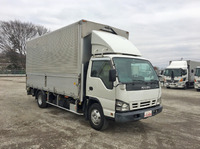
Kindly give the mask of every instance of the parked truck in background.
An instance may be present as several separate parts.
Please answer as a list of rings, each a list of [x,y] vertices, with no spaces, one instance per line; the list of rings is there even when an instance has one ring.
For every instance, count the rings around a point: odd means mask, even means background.
[[[185,89],[189,87],[194,87],[194,79],[195,69],[199,64],[200,66],[200,62],[197,62],[189,60],[181,60],[179,61],[170,61],[170,63],[168,67],[164,70],[164,83],[165,87],[170,88],[185,88]]]
[[[200,65],[196,67],[195,71],[194,84],[195,82],[194,87],[197,91],[200,91]]]
[[[75,23],[32,40],[27,43],[27,48],[26,71],[27,79],[26,84],[27,94],[34,96],[40,108],[46,108],[48,104],[52,105],[79,115],[84,115],[94,129],[99,130],[106,128],[109,119],[118,122],[125,122],[143,119],[156,115],[162,111],[161,98],[161,90],[158,78],[151,63],[146,59],[142,57],[140,51],[128,40],[129,32],[105,25],[83,20]]]

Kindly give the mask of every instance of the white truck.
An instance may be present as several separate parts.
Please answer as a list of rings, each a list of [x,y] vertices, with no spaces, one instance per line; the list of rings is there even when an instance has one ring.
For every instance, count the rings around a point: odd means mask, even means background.
[[[194,87],[197,91],[200,91],[200,65],[196,67],[195,72],[194,84],[195,82]]]
[[[27,79],[26,84],[27,94],[34,96],[40,108],[46,108],[49,104],[80,115],[84,115],[87,120],[89,120],[91,127],[97,130],[103,130],[108,124],[108,119],[118,122],[123,122],[134,121],[147,118],[156,115],[162,111],[161,98],[161,89],[158,78],[150,62],[146,59],[141,57],[141,54],[138,50],[128,39],[129,32],[112,27],[84,20],[82,20],[75,23],[27,42],[27,48],[26,71]]]
[[[170,61],[169,65],[164,71],[164,86],[168,88],[185,88],[185,89],[189,87],[194,87],[194,79],[195,69],[199,64],[200,66],[200,62],[193,61],[189,60],[181,60],[179,61]]]

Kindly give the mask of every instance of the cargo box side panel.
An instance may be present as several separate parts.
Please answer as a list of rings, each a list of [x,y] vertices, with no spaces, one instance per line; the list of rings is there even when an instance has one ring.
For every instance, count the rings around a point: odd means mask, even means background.
[[[29,87],[36,88],[40,88],[41,89],[45,87],[45,76],[43,75],[35,75],[27,74],[27,86]]]
[[[75,74],[80,73],[80,69],[79,65],[80,61],[79,50],[79,27],[78,23],[71,25],[58,30],[28,42],[27,45],[27,64],[26,62],[27,73],[51,74],[65,75],[66,74]]]
[[[66,77],[60,76],[49,76],[41,75],[31,74],[27,74],[27,86],[30,87],[55,93],[72,97],[75,99],[79,99],[80,91],[79,89],[80,85],[78,81],[78,76],[64,76]]]
[[[81,60],[79,43],[81,39],[80,34],[79,25],[80,24],[76,23],[71,25],[52,32],[43,36],[30,41],[27,44],[27,52],[26,67],[26,71],[28,79],[27,80],[27,86],[44,90],[52,92],[77,98],[79,97],[79,87],[78,82],[81,70]]]
[[[78,77],[62,77],[48,76],[47,79],[47,90],[49,91],[63,95],[69,96],[75,98],[73,99],[78,99],[79,97],[79,88]]]

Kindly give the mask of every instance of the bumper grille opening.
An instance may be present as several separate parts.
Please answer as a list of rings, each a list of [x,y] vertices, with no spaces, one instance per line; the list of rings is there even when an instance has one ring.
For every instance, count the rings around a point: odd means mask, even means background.
[[[156,100],[153,100],[152,103],[153,106],[156,102]]]
[[[153,100],[143,101],[135,102],[131,104],[131,110],[133,110],[145,108],[152,106],[155,106],[156,104],[156,100],[155,99]]]
[[[138,103],[133,103],[132,106],[133,109],[138,107]]]
[[[140,103],[140,107],[150,106],[148,105],[150,105],[150,101],[146,102],[142,102]]]
[[[135,118],[140,118],[141,117],[140,114],[137,114],[132,116]]]

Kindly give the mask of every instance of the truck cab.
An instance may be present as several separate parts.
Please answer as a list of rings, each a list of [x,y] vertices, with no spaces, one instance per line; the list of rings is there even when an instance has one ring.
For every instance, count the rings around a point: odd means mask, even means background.
[[[200,89],[200,66],[197,66],[195,73],[194,84],[195,82],[194,87],[198,92]]]
[[[180,60],[178,61],[170,61],[170,63],[168,67],[164,70],[164,86],[168,88],[183,88],[185,89],[189,87],[194,87],[194,79],[195,69],[200,63],[200,62],[193,61],[189,60]]]
[[[164,70],[164,85],[168,88],[187,88],[188,86],[188,72],[189,74],[188,69],[187,62],[185,61],[172,61],[168,67]]]
[[[89,111],[89,119],[93,128],[97,129],[104,126],[100,123],[105,120],[101,120],[103,115],[107,118],[112,119],[117,122],[123,122],[134,121],[153,116],[161,112],[162,111],[161,100],[161,89],[158,77],[151,64],[147,59],[141,57],[139,52],[133,45],[129,45],[128,50],[132,49],[132,55],[128,55],[125,50],[121,49],[113,48],[108,38],[106,43],[101,42],[106,35],[115,37],[115,40],[117,40],[117,36],[95,31],[92,35],[92,49],[94,53],[90,60],[88,68],[86,83],[86,94],[88,102],[91,101],[96,102],[100,107]],[[114,42],[119,44],[121,44],[115,47],[123,47],[123,42]],[[97,38],[98,35],[98,40],[102,40],[97,42],[96,42]],[[98,46],[94,43],[101,43]],[[117,50],[119,52],[111,52]],[[102,51],[106,51],[105,53],[101,53]],[[129,40],[122,39],[126,41]],[[101,51],[99,53],[96,51]]]

